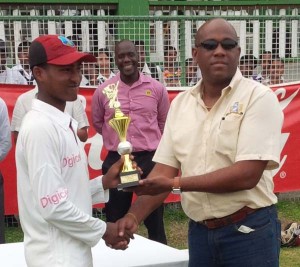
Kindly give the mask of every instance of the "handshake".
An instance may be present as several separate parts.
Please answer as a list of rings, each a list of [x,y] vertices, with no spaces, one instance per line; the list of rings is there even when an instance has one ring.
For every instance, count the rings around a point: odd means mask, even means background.
[[[111,248],[125,250],[128,246],[130,239],[134,239],[133,234],[137,231],[138,227],[138,221],[136,217],[133,213],[127,213],[126,215],[115,223],[108,222],[107,225],[106,231],[102,238],[104,239],[106,245]],[[105,189],[112,188],[116,188],[120,180],[119,174],[120,174],[124,161],[124,156],[123,155],[120,160],[113,164],[106,174],[103,176],[102,180],[103,188]],[[137,166],[135,162],[133,162],[133,167],[138,169],[138,170],[142,175],[142,171]],[[130,159],[133,159],[132,155]]]
[[[115,223],[107,223],[107,226],[106,231],[102,238],[104,239],[106,245],[111,248],[115,249],[124,250],[127,248],[130,241],[130,239],[134,239],[134,238],[133,234],[137,231],[138,227],[139,224],[137,219],[133,213],[127,213],[124,217],[120,219]]]

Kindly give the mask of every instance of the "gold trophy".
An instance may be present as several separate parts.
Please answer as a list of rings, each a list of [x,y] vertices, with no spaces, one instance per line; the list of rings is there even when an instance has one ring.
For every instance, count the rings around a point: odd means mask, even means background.
[[[109,125],[114,129],[118,136],[120,141],[117,150],[120,155],[124,155],[125,159],[122,170],[120,176],[121,183],[117,186],[118,190],[122,190],[125,188],[134,186],[138,185],[140,179],[140,175],[138,171],[132,167],[132,162],[130,159],[130,154],[132,151],[132,147],[131,143],[126,140],[127,132],[129,124],[131,120],[129,116],[124,115],[120,108],[120,103],[118,100],[118,87],[119,81],[115,84],[111,84],[107,86],[103,89],[103,93],[109,100],[109,107],[115,110],[113,118],[109,120]]]

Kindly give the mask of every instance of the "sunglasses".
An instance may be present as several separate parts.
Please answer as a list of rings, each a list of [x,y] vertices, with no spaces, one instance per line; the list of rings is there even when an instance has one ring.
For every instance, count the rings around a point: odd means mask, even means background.
[[[219,43],[223,49],[226,50],[230,50],[236,47],[239,44],[234,40],[230,39],[226,39],[221,41],[217,41],[212,39],[213,40],[208,40],[204,41],[199,44],[196,45],[196,47],[202,47],[207,50],[211,50],[210,51],[214,50],[218,47]]]

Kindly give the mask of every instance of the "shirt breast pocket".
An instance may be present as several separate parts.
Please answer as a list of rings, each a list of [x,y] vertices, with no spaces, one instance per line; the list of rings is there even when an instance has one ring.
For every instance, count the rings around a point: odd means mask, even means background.
[[[216,142],[215,151],[218,153],[226,155],[230,157],[233,162],[236,154],[236,152],[238,139],[240,128],[240,127],[242,120],[242,114],[238,114],[234,113],[235,114],[230,114],[222,118],[218,131]]]

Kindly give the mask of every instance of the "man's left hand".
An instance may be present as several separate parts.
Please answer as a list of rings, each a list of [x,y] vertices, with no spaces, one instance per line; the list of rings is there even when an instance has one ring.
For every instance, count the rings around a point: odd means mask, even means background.
[[[129,190],[135,192],[138,195],[156,195],[167,192],[172,190],[173,184],[173,179],[163,176],[159,176],[157,177],[153,177],[145,179],[143,179],[139,181],[139,185],[135,187],[133,187],[128,190],[126,189],[125,191],[129,191]]]

